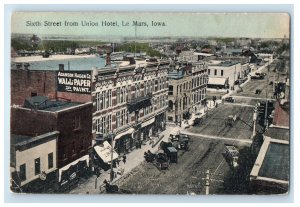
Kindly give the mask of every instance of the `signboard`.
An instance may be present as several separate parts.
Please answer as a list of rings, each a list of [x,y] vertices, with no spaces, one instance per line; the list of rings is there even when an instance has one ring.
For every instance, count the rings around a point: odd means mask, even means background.
[[[57,90],[60,92],[67,92],[85,94],[90,94],[91,92],[91,72],[89,71],[71,71],[73,72],[67,71],[58,71],[57,74]]]

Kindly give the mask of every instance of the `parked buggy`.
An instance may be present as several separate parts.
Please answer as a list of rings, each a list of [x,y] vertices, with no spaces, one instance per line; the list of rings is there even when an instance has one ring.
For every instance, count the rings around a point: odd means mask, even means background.
[[[189,139],[188,135],[184,134],[178,134],[176,135],[170,134],[169,140],[175,148],[179,150],[180,149],[186,150],[186,152],[189,148],[190,138]]]
[[[175,147],[174,148],[171,142],[166,142],[162,141],[160,144],[160,149],[163,150],[163,151],[167,156],[169,160],[169,162],[173,163],[177,163],[177,151]]]
[[[169,161],[167,155],[164,153],[158,153],[155,158],[153,162],[154,165],[160,170],[165,170],[169,168]]]
[[[225,126],[229,126],[232,127],[237,118],[236,115],[232,116],[234,115],[230,115],[226,118],[225,122]]]

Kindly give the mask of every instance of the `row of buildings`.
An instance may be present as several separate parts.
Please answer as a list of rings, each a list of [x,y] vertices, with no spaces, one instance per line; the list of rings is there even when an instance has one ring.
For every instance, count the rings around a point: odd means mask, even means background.
[[[166,60],[159,60],[152,62],[141,62],[120,67],[109,67],[91,69],[84,71],[70,71],[64,70],[64,65],[59,65],[58,71],[36,70],[25,69],[21,67],[11,70],[11,183],[12,191],[23,192],[36,192],[63,191],[67,190],[83,176],[88,176],[92,172],[101,169],[108,170],[111,162],[110,155],[112,151],[107,149],[113,144],[114,159],[135,149],[137,145],[147,142],[151,136],[156,136],[166,128],[166,122],[179,122],[190,117],[186,112],[193,113],[192,108],[205,100],[207,77],[207,65],[203,62],[197,62],[191,63]]]

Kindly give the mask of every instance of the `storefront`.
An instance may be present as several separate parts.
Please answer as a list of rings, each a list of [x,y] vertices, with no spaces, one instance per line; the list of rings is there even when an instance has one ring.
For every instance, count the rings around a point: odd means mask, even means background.
[[[78,183],[80,177],[81,177],[88,174],[89,172],[89,155],[86,155],[78,159],[67,165],[62,168],[59,169],[58,176],[58,181],[60,185],[59,190],[60,192],[64,192],[70,189]]]
[[[114,139],[115,142],[114,147],[114,148],[119,154],[126,153],[133,147],[133,138],[134,128],[131,128],[121,133],[116,135]]]
[[[95,163],[102,169],[106,171],[110,168],[111,163],[112,159],[114,162],[119,157],[118,153],[114,150],[112,150],[112,148],[110,144],[106,141],[102,143],[102,144],[94,146],[95,156],[97,160],[94,160],[94,164]]]
[[[147,120],[141,124],[141,139],[142,141],[146,141],[149,140],[150,136],[154,135],[153,134],[153,130],[155,119],[155,117],[152,118],[148,120]]]

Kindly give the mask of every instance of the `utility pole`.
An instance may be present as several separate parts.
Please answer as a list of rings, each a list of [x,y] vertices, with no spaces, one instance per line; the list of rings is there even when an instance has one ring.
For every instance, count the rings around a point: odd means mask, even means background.
[[[268,72],[267,76],[266,91],[266,100],[265,115],[265,124],[264,122],[265,126],[266,128],[268,124],[267,116],[267,114],[268,108],[267,110],[268,106],[268,82],[269,70],[269,66],[270,64],[268,59]]]
[[[209,195],[210,185],[210,170],[207,170],[206,173],[205,183],[206,195]]]
[[[114,137],[113,133],[110,134],[111,140],[111,159],[110,174],[110,181],[111,183],[114,178],[113,163],[113,156],[114,142]]]
[[[253,139],[256,134],[256,126],[257,112],[257,108],[255,108],[253,116],[253,132],[252,137]]]

